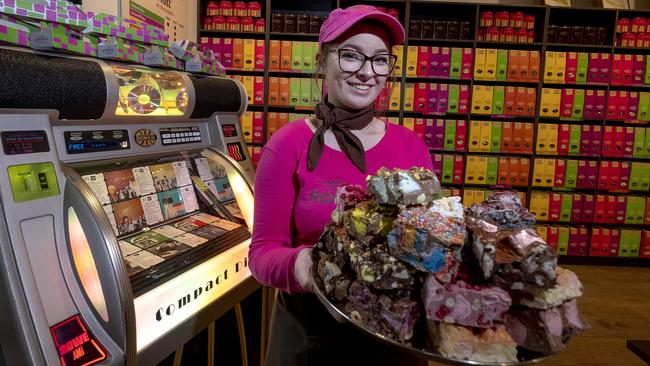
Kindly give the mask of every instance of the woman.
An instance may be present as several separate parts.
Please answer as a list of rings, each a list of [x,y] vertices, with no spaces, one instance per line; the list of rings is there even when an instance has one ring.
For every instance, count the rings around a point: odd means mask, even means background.
[[[334,9],[320,29],[317,73],[324,77],[327,93],[316,107],[316,117],[294,121],[276,132],[265,147],[257,171],[255,186],[255,204],[253,236],[249,254],[250,268],[256,279],[263,284],[280,289],[272,321],[270,342],[266,362],[267,366],[315,365],[402,364],[415,365],[419,363],[383,346],[347,324],[338,323],[312,293],[311,251],[328,221],[335,206],[334,199],[337,187],[347,184],[365,185],[366,176],[375,173],[380,167],[408,169],[414,165],[432,169],[431,157],[423,141],[408,129],[387,123],[376,117],[373,105],[394,67],[396,59],[390,52],[392,46],[404,42],[404,29],[396,19],[368,5],[358,5],[343,9]]]

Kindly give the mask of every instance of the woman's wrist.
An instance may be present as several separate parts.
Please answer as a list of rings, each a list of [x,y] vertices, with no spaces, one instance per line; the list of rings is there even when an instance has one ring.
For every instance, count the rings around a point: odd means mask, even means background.
[[[294,265],[294,275],[296,279],[299,284],[305,291],[309,292],[313,292],[313,280],[311,266],[312,268],[312,259],[311,257],[313,248],[309,247],[300,250],[296,258]]]

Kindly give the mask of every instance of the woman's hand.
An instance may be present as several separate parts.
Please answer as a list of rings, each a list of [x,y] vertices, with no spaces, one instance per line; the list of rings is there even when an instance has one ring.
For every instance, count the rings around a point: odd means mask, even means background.
[[[305,248],[299,252],[294,265],[294,273],[297,280],[304,290],[314,293],[314,286],[315,286],[312,273],[312,267],[313,263],[312,258],[312,252],[313,248]],[[317,295],[316,296],[319,300],[337,322],[341,323],[345,323],[345,318],[340,314],[331,308],[331,305],[326,303],[324,299]]]

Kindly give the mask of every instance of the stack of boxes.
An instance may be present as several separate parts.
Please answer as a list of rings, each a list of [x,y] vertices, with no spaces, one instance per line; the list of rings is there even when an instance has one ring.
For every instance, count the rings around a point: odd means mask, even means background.
[[[263,40],[232,38],[219,38],[201,37],[201,45],[206,48],[210,48],[216,57],[227,70],[250,70],[263,71],[265,63],[265,53],[266,49]]]
[[[477,40],[482,41],[487,41],[511,43],[533,43],[535,40],[535,16],[519,11],[511,12],[504,10],[494,12],[492,11],[484,11],[480,13]]]
[[[241,1],[235,1],[234,3],[230,1],[207,1],[206,8],[203,19],[203,28],[206,30],[221,30],[251,32],[264,32],[265,25],[265,21],[262,17],[262,4],[257,1],[251,1],[247,2]]]
[[[619,19],[616,26],[616,45],[623,47],[631,47],[646,48],[650,47],[650,19],[643,17],[636,17],[632,19],[624,17]]]

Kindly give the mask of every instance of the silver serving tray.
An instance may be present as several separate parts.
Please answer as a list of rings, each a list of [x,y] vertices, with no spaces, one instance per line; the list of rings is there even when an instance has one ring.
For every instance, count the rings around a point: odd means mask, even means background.
[[[519,362],[491,363],[486,363],[469,360],[462,360],[447,358],[441,355],[424,350],[408,346],[395,341],[380,334],[367,329],[364,326],[353,320],[343,311],[330,302],[322,291],[320,287],[323,283],[317,278],[313,287],[316,295],[332,315],[334,313],[339,315],[358,329],[389,346],[394,347],[414,355],[422,359],[450,365],[470,365],[493,366],[504,366],[527,365],[537,364],[550,358],[553,355],[547,355],[541,356],[524,354],[521,350],[518,352]]]

